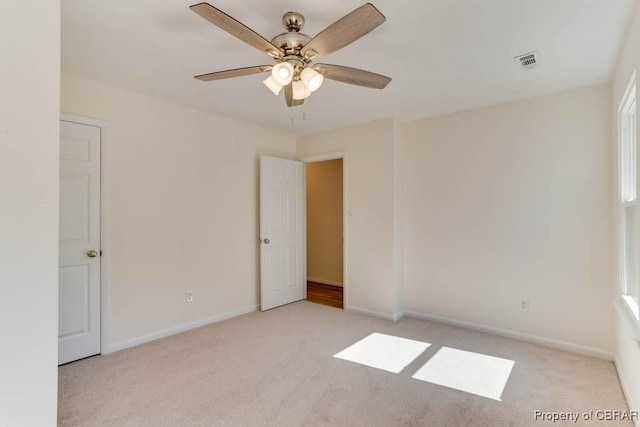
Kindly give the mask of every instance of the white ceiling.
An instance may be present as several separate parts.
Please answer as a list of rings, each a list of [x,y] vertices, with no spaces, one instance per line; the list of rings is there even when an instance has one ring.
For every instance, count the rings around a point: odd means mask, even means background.
[[[189,10],[188,6],[199,0],[62,0],[62,67],[64,71],[211,111],[217,114],[296,134],[306,134],[387,117],[413,120],[609,81],[631,21],[638,0],[373,0],[374,5],[387,17],[387,21],[368,35],[320,61],[364,69],[394,78],[385,90],[363,88],[329,80],[300,107],[287,108],[282,94],[277,98],[261,84],[266,75],[255,75],[204,83],[193,79],[194,75],[234,68],[273,63],[269,57],[216,27]],[[363,4],[364,0],[209,0],[211,4],[239,20],[268,39],[282,32],[281,15],[293,9],[305,15],[306,25],[302,31],[312,37],[334,21]],[[522,71],[515,66],[512,57],[535,50],[540,52],[543,64],[533,71]]]

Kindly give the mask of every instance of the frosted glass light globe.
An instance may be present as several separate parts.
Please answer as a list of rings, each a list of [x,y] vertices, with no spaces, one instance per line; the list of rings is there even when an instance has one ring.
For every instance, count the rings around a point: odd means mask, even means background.
[[[267,88],[277,96],[280,92],[282,88],[282,86],[278,84],[275,80],[271,74],[268,78],[263,81],[263,82]]]
[[[324,79],[323,75],[319,73],[311,68],[305,68],[302,72],[300,76],[305,85],[310,92],[313,92],[320,88],[322,84]]]
[[[291,83],[294,73],[294,69],[293,65],[288,62],[282,62],[273,67],[272,72],[272,76],[275,82],[281,86],[285,86]]]
[[[302,81],[298,80],[293,82],[293,99],[296,100],[301,100],[306,98],[311,95],[311,92],[310,92]]]

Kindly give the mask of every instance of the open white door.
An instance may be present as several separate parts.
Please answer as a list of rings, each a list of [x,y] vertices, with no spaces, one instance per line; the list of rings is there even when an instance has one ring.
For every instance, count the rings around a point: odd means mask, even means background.
[[[264,156],[260,156],[260,227],[261,307],[263,311],[306,298],[305,266],[304,175],[304,166],[302,162]]]
[[[100,353],[100,128],[61,120],[60,129],[60,230],[59,253],[59,365]]]

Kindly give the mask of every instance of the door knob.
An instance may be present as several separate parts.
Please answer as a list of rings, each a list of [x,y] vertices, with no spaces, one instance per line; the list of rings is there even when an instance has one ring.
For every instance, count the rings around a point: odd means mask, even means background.
[[[87,256],[91,258],[97,257],[98,254],[97,251],[93,250],[89,250],[88,252],[87,250]]]
[[[264,245],[265,244],[269,244],[270,242],[270,240],[266,238],[263,240]]]

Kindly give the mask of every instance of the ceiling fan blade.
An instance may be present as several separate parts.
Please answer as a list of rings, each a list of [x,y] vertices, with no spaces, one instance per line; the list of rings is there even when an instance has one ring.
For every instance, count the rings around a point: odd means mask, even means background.
[[[318,59],[336,51],[344,47],[365,35],[387,20],[371,3],[367,3],[330,25],[318,34],[301,49],[301,54],[309,61]]]
[[[296,106],[303,105],[304,101],[304,99],[298,100],[294,99],[293,96],[293,84],[291,83],[285,87],[285,98],[287,105],[287,106],[291,107]]]
[[[254,74],[271,71],[271,69],[274,67],[270,65],[264,65],[260,66],[256,66],[234,69],[216,72],[195,76],[196,79],[203,81],[208,81],[224,79]]]
[[[251,29],[227,14],[207,3],[205,2],[190,6],[190,9],[207,20],[235,37],[275,58],[279,58],[283,56],[283,52],[269,41]]]
[[[326,78],[350,84],[371,88],[384,89],[392,79],[389,77],[363,70],[349,67],[327,64],[317,64],[312,68],[314,69],[322,74]]]

